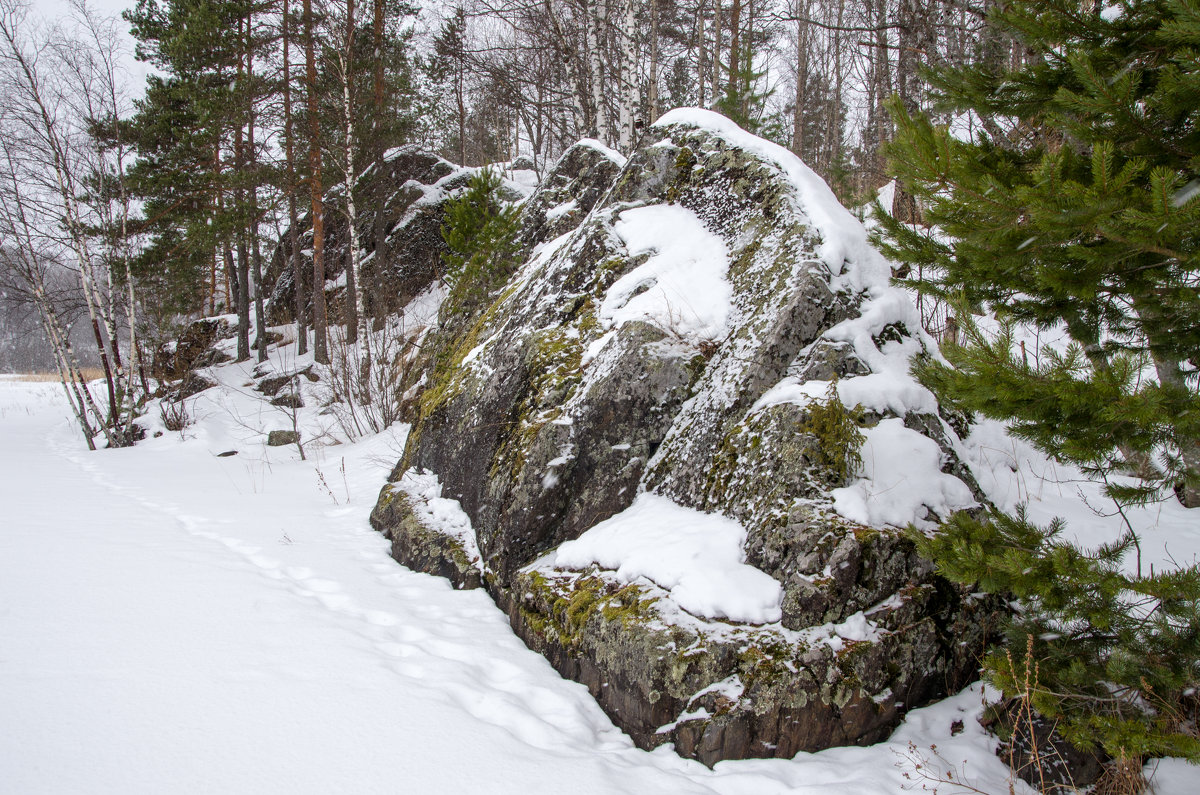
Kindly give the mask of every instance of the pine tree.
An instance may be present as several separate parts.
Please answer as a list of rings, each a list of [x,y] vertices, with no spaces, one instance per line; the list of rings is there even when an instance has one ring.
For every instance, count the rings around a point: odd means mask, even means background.
[[[434,52],[426,67],[430,82],[437,87],[439,96],[430,104],[435,108],[453,107],[452,125],[444,110],[439,115],[443,117],[441,136],[452,145],[446,147],[446,155],[453,158],[461,165],[467,165],[467,136],[466,81],[468,69],[466,43],[466,14],[462,6],[457,6],[434,38]],[[448,96],[454,98],[452,103],[447,101]]]
[[[753,26],[754,18],[753,3],[749,4],[746,23],[742,23],[743,0],[734,0],[730,13],[730,42],[727,63],[723,65],[725,80],[723,94],[715,101],[714,108],[745,129],[772,138],[781,138],[778,122],[767,130],[764,118],[767,103],[773,90],[761,88],[761,83],[767,74],[766,70],[755,69],[755,60],[762,43]]]
[[[503,284],[517,263],[517,236],[519,216],[516,208],[502,203],[499,193],[502,178],[489,167],[474,174],[463,194],[448,203],[441,232],[448,249],[442,256],[447,267],[446,280],[451,289],[446,304],[469,311]]]
[[[983,130],[967,141],[892,102],[898,130],[889,152],[893,171],[919,201],[936,236],[884,217],[883,249],[891,258],[935,275],[919,288],[956,303],[966,339],[943,347],[949,365],[928,360],[917,374],[949,406],[1009,422],[1011,430],[1057,459],[1075,463],[1102,479],[1118,508],[1153,499],[1179,499],[1190,508],[1200,505],[1200,401],[1195,374],[1200,358],[1200,198],[1200,132],[1196,120],[1200,90],[1200,0],[1146,0],[1108,9],[1066,0],[1018,0],[993,13],[996,27],[1022,43],[1026,51],[1017,66],[993,60],[933,74],[939,109],[979,122]],[[1146,574],[1134,528],[1108,546],[1088,551],[1061,540],[1062,523],[1038,529],[1020,515],[983,520],[959,515],[936,537],[918,542],[951,579],[1018,596],[1022,610],[1007,624],[1007,646],[984,662],[987,674],[1008,696],[1027,695],[1040,714],[1058,721],[1070,740],[1126,760],[1175,753],[1200,761],[1200,746],[1187,730],[1183,698],[1199,684],[1200,568]],[[1015,325],[1064,329],[1072,343],[1064,350],[1037,351],[1033,362],[1013,348]],[[1029,643],[1040,682],[1030,694],[1010,663],[1024,657]],[[969,314],[992,310],[1002,322],[999,335],[985,335]]]
[[[216,262],[224,260],[226,284],[239,314],[239,356],[249,357],[248,335],[250,252],[255,243],[257,191],[264,174],[254,167],[256,157],[245,131],[251,130],[255,98],[263,89],[259,80],[246,77],[253,52],[264,43],[251,32],[249,22],[258,9],[253,0],[140,0],[135,8],[124,13],[138,42],[137,57],[154,65],[161,72],[150,76],[128,133],[140,157],[130,172],[130,185],[143,202],[144,230],[151,238],[135,264],[139,275],[159,286],[162,317],[199,310],[206,279],[209,293],[216,291]]]

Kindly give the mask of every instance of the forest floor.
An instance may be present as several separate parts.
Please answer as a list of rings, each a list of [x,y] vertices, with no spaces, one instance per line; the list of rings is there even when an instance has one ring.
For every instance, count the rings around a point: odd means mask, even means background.
[[[913,711],[889,741],[868,748],[839,748],[786,760],[727,761],[710,770],[665,748],[643,752],[610,722],[581,685],[561,679],[544,659],[523,646],[484,591],[454,591],[445,580],[409,571],[390,560],[387,542],[370,528],[366,519],[403,443],[404,427],[352,443],[307,446],[304,461],[295,447],[266,448],[263,430],[289,427],[288,418],[248,391],[250,365],[219,367],[221,384],[190,404],[193,424],[123,450],[86,451],[57,385],[0,378],[0,711],[0,793],[377,793],[391,792],[588,793],[882,793],[967,791],[938,779],[966,780],[980,792],[1008,793],[1008,770],[993,754],[994,741],[976,724],[983,695],[980,684],[929,708]],[[1191,793],[1194,770],[1172,759],[1157,766],[1155,781],[1159,793]]]

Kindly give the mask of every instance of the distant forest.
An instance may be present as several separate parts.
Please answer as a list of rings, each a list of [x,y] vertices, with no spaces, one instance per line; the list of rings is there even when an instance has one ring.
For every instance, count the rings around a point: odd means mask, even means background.
[[[90,315],[118,335],[129,300],[151,337],[190,314],[249,310],[268,250],[335,185],[350,185],[393,147],[411,145],[467,166],[529,158],[539,172],[579,138],[592,137],[627,154],[656,117],[676,106],[715,108],[751,131],[787,146],[827,180],[846,204],[859,204],[888,179],[881,149],[894,128],[884,103],[895,95],[909,111],[934,111],[922,69],[986,60],[1003,66],[1022,59],[1024,50],[987,19],[995,0],[552,0],[493,2],[426,8],[394,0],[140,0],[119,19],[108,19],[78,0],[71,18],[48,23],[19,0],[2,1],[6,95],[18,99],[2,121],[10,155],[5,191],[24,191],[24,207],[8,203],[10,239],[26,238],[48,281],[64,287],[60,321],[67,327]],[[0,368],[53,368],[53,351],[25,333],[41,323],[15,307],[35,302],[28,282],[7,272],[1,289]],[[155,68],[145,87],[129,87],[123,79],[122,29],[133,32],[138,58]],[[122,283],[126,269],[140,287],[135,299],[117,300],[104,292]],[[73,276],[77,260],[104,259],[90,287]]]

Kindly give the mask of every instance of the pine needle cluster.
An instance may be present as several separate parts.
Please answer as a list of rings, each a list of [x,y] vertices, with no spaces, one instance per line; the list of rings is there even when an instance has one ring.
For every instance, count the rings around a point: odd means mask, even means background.
[[[811,401],[806,407],[806,417],[800,424],[800,431],[815,436],[818,444],[812,453],[817,463],[828,468],[839,482],[845,482],[858,473],[862,466],[861,452],[866,438],[860,429],[863,413],[861,406],[847,408],[837,394],[837,380],[833,379],[830,384],[824,399]]]

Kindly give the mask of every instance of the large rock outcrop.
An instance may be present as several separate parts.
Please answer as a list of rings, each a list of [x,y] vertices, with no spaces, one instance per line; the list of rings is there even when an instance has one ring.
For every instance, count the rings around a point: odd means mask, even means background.
[[[361,269],[367,285],[367,310],[374,318],[399,311],[441,275],[445,245],[440,233],[446,202],[462,189],[476,169],[460,167],[430,153],[409,146],[388,151],[379,170],[373,164],[359,178],[356,189],[357,227],[362,256]],[[325,261],[326,289],[334,319],[340,314],[349,263],[349,230],[343,186],[335,185],[325,196]],[[266,310],[271,323],[280,324],[295,320],[295,273],[290,234],[285,233],[273,252],[265,281],[273,286]],[[308,213],[298,221],[297,237],[301,264],[300,275],[306,296],[312,293],[312,217]],[[519,200],[526,195],[521,183],[506,179],[504,185],[510,199]],[[506,176],[516,176],[519,170],[504,169]]]
[[[867,246],[863,230],[816,176],[791,155],[706,111],[665,115],[628,161],[590,141],[569,150],[524,206],[527,258],[502,288],[479,303],[444,312],[432,337],[408,443],[371,517],[402,563],[490,591],[527,644],[547,657],[562,674],[586,684],[608,714],[644,748],[672,741],[679,753],[711,764],[721,759],[774,756],[883,739],[907,710],[972,679],[993,609],[938,579],[896,528],[977,504],[978,489],[954,453],[956,438],[931,396],[907,375],[912,356],[936,355],[905,295],[888,286],[888,265]]]

